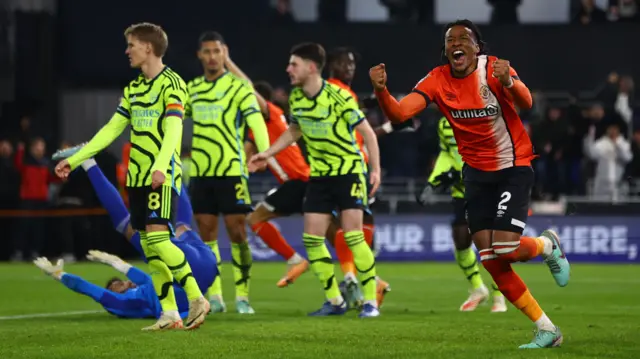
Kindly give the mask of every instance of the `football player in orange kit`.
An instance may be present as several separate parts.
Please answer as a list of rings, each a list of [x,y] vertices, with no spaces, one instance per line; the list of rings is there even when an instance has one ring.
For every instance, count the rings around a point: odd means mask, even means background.
[[[537,332],[533,341],[519,347],[533,349],[559,346],[563,340],[562,334],[543,311],[522,280],[513,270],[511,263],[528,261],[539,256],[543,258],[557,284],[562,287],[567,286],[570,276],[570,265],[560,246],[560,239],[554,231],[547,230],[535,238],[522,236],[528,214],[530,194],[534,179],[531,161],[536,157],[531,142],[517,113],[516,108],[527,109],[532,107],[532,95],[508,61],[486,55],[480,31],[470,20],[459,20],[445,26],[443,53],[449,62],[434,69],[418,82],[413,91],[399,102],[392,96],[386,86],[387,75],[384,63],[370,68],[370,78],[381,108],[392,121],[401,122],[413,117],[434,102],[450,123],[464,163],[463,173],[467,217],[472,239],[479,251],[482,263],[507,299],[536,325]]]

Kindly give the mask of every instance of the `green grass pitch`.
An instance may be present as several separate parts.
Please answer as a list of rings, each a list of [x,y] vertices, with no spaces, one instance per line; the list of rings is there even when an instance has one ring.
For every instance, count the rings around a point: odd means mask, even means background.
[[[307,318],[306,313],[320,307],[323,298],[320,285],[312,274],[307,274],[291,287],[280,289],[274,286],[286,267],[283,263],[258,263],[252,268],[251,299],[257,314],[250,316],[234,314],[232,272],[228,265],[223,268],[224,287],[229,313],[211,315],[199,330],[191,332],[176,331],[157,333],[146,333],[139,330],[153,321],[116,319],[104,312],[85,313],[102,309],[94,301],[72,292],[43,274],[33,265],[0,264],[0,358],[154,358],[357,358],[484,358],[640,358],[640,266],[622,265],[573,265],[571,282],[564,288],[557,287],[543,264],[524,264],[515,266],[547,314],[564,332],[565,342],[561,348],[530,351],[517,350],[517,346],[530,341],[533,327],[526,317],[509,305],[508,313],[491,314],[487,305],[471,313],[462,313],[457,310],[467,294],[467,283],[454,263],[379,264],[378,273],[392,285],[380,318],[361,320],[353,310],[343,317],[323,318]],[[66,270],[101,285],[116,272],[107,266],[83,263],[66,266]]]

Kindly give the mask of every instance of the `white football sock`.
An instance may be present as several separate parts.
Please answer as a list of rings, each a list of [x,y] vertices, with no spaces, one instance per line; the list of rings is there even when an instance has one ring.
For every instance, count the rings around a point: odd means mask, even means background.
[[[541,330],[555,332],[556,328],[554,324],[551,321],[546,314],[547,313],[543,313],[542,315],[535,323],[538,329]]]

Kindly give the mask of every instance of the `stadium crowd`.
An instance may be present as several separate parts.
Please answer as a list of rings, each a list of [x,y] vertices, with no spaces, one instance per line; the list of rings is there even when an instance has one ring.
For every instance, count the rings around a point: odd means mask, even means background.
[[[538,183],[533,193],[534,199],[556,200],[562,195],[597,196],[606,199],[616,199],[625,194],[638,195],[640,190],[636,183],[640,177],[640,111],[634,108],[634,83],[632,78],[612,73],[589,101],[581,101],[571,98],[567,101],[559,101],[539,93],[534,93],[534,108],[521,115],[540,156],[535,162]],[[69,181],[62,183],[51,176],[52,162],[47,158],[57,147],[46,143],[32,118],[26,115],[12,121],[16,125],[13,133],[0,139],[0,205],[2,209],[34,210],[88,208],[98,206],[98,202],[84,172],[75,173]],[[434,110],[420,120],[416,120],[412,131],[393,132],[381,138],[381,161],[385,180],[412,178],[427,178],[438,152],[436,125],[439,114]],[[54,224],[38,217],[24,219],[0,216],[11,234],[14,261],[38,256],[49,230],[66,233],[63,254],[67,261],[73,261],[74,239],[82,237],[84,218],[75,216],[64,217]],[[125,168],[113,154],[106,152],[98,156],[98,160],[112,182],[123,188],[123,176],[118,174]],[[364,94],[364,104],[370,106],[367,118],[375,128],[387,121],[371,100]],[[284,87],[274,90],[274,102],[286,109],[288,94]],[[61,148],[69,147],[69,143],[62,143]]]

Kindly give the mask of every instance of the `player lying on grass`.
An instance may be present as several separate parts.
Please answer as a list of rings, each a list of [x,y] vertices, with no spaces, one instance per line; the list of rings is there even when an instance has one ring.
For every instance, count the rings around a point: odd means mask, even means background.
[[[462,171],[463,163],[451,126],[445,117],[442,117],[438,124],[438,133],[441,150],[437,158],[432,172],[425,187],[418,196],[417,200],[422,205],[427,205],[432,195],[443,193],[450,189],[454,211],[454,218],[451,225],[455,250],[455,260],[472,286],[469,298],[460,306],[460,311],[473,311],[491,295],[493,302],[491,312],[506,312],[507,308],[504,296],[493,281],[491,294],[480,276],[476,253],[471,246],[472,242],[465,214],[464,185],[462,178]]]
[[[130,318],[134,319],[147,318],[159,318],[162,313],[160,302],[155,292],[151,278],[148,274],[124,261],[117,256],[91,249],[86,257],[90,260],[110,265],[115,269],[127,276],[128,280],[122,280],[116,276],[107,282],[105,289],[78,276],[64,271],[64,261],[60,258],[54,266],[46,257],[38,258],[32,262],[47,274],[59,281],[74,292],[88,296],[100,304],[109,313],[121,318]],[[180,286],[173,284],[179,313],[182,318],[187,318],[189,306],[186,294]]]
[[[218,274],[215,256],[211,250],[189,226],[193,219],[191,204],[186,191],[181,191],[179,198],[175,236],[170,239],[185,255],[186,260],[192,268],[193,275],[201,291],[205,291],[210,288]],[[116,230],[124,235],[127,240],[132,244],[141,255],[142,259],[146,262],[155,259],[145,257],[140,240],[140,233],[132,229],[130,222],[130,215],[117,189],[109,182],[92,158],[82,163],[81,167],[86,171],[92,185],[101,203],[108,213]],[[80,145],[59,152],[53,155],[55,160],[69,156],[78,151],[84,145]],[[178,287],[174,284],[174,290]]]

